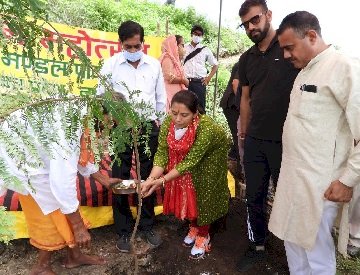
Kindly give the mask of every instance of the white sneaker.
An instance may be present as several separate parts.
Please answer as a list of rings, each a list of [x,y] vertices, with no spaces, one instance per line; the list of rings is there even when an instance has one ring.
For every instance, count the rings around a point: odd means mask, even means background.
[[[191,252],[190,258],[193,259],[199,259],[204,257],[205,253],[210,251],[211,247],[210,240],[210,236],[208,235],[207,237],[197,236],[195,242],[194,246],[192,247]]]
[[[194,245],[196,237],[197,237],[198,232],[198,228],[190,226],[189,229],[189,231],[186,237],[185,237],[183,242],[183,246],[188,247],[190,247]]]

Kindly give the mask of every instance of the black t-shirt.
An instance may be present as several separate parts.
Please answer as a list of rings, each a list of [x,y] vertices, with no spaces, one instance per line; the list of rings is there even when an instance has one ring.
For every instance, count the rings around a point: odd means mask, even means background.
[[[239,60],[239,77],[241,86],[249,86],[250,92],[250,97],[251,119],[247,131],[247,135],[260,139],[281,141],[282,135],[282,131],[284,122],[286,118],[293,83],[299,71],[298,69],[294,68],[289,60],[284,59],[283,51],[280,47],[276,35],[265,52],[261,52],[256,45],[253,46],[242,55]]]
[[[227,87],[220,101],[220,107],[225,108],[234,108],[238,110],[239,110],[240,99],[238,102],[235,101],[236,99],[233,89],[232,83],[234,79],[239,79],[238,64],[238,62],[236,62],[233,66],[231,71],[231,75],[228,82]]]

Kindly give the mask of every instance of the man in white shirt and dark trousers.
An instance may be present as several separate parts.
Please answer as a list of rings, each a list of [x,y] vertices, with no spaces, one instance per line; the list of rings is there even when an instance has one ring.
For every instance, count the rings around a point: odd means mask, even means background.
[[[202,27],[198,25],[194,25],[191,30],[192,40],[191,42],[185,45],[185,50],[186,52],[184,62],[184,70],[186,78],[188,78],[189,82],[188,89],[192,91],[197,95],[199,100],[199,104],[205,112],[206,104],[206,87],[217,70],[218,66],[218,63],[214,56],[209,48],[201,44],[202,38],[203,40],[204,31]],[[207,61],[212,67],[209,75],[206,66]]]
[[[144,30],[142,26],[135,22],[129,20],[121,24],[118,30],[119,39],[122,45],[123,51],[106,60],[100,74],[108,76],[108,84],[112,86],[115,91],[119,93],[127,100],[129,99],[129,91],[139,90],[140,92],[134,95],[132,99],[139,103],[144,102],[152,107],[153,111],[148,119],[152,126],[149,136],[149,146],[151,153],[150,158],[145,151],[145,145],[140,144],[139,148],[140,162],[140,171],[142,179],[147,179],[153,166],[153,158],[158,146],[159,122],[156,113],[164,113],[166,104],[166,95],[163,76],[160,64],[156,59],[143,53],[144,35]],[[122,195],[114,194],[113,199],[113,213],[116,231],[120,238],[116,245],[117,249],[122,252],[129,252],[130,248],[129,238],[133,229],[134,223],[128,200],[128,195]],[[156,198],[155,194],[144,199],[142,207],[139,229],[149,244],[156,246],[161,245],[161,239],[152,229],[155,215],[154,208]],[[115,162],[112,169],[113,175],[123,179],[129,179],[132,163],[133,147],[127,146],[124,152],[118,155],[121,163]],[[100,94],[104,93],[104,87],[99,85],[97,93]]]

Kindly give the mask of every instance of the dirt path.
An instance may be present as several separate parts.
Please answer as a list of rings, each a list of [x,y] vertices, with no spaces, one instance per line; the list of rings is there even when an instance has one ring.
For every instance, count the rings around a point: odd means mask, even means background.
[[[140,270],[139,274],[150,275],[192,274],[196,275],[237,274],[235,267],[236,262],[247,246],[245,211],[245,204],[237,199],[233,199],[230,204],[230,209],[227,222],[227,231],[216,234],[213,240],[211,253],[204,259],[197,261],[187,259],[191,250],[181,245],[185,232],[181,228],[181,223],[171,218],[160,215],[156,220],[155,230],[161,234],[164,241],[160,247],[149,251],[140,257]],[[131,274],[133,270],[133,259],[131,255],[119,253],[114,246],[117,238],[113,226],[107,226],[90,231],[93,239],[90,253],[96,253],[106,258],[107,264],[103,266],[86,266],[69,270],[63,268],[60,264],[63,257],[63,252],[55,252],[53,259],[54,271],[58,274],[117,274]],[[6,275],[25,274],[37,257],[36,250],[28,244],[28,240],[14,240],[0,256],[0,274]],[[288,274],[287,265],[282,243],[270,236],[268,250],[268,259],[266,263],[257,266],[249,272],[241,274]],[[149,247],[139,239],[140,251],[146,251]]]

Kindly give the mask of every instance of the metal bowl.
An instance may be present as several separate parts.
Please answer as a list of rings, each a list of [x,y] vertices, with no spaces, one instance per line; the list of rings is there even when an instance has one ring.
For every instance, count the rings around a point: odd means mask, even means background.
[[[132,180],[123,180],[121,184],[118,184],[112,187],[112,189],[113,193],[118,194],[129,194],[136,193],[136,188],[137,187],[132,187],[134,184],[134,181]],[[136,183],[135,185],[136,186]]]
[[[112,188],[113,193],[118,194],[129,194],[136,193],[136,188],[114,188],[116,187]]]

